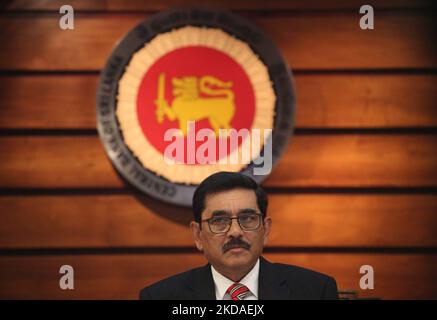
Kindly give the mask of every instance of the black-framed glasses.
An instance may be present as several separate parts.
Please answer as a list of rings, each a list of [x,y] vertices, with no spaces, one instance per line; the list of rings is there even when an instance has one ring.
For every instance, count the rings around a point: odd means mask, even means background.
[[[247,214],[242,214],[236,217],[222,216],[215,216],[208,219],[201,220],[201,222],[207,222],[209,226],[210,231],[215,234],[226,233],[230,230],[231,225],[233,219],[237,219],[238,223],[240,227],[243,231],[252,231],[256,230],[260,227],[262,214],[260,213],[245,213]]]

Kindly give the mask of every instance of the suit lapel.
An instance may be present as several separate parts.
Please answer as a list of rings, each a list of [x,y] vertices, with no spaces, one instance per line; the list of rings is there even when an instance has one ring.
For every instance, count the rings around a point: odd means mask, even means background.
[[[262,257],[260,257],[259,284],[258,294],[260,300],[273,300],[290,299],[292,296],[290,288],[287,285],[286,278],[282,274],[278,274],[278,271],[274,269],[273,264],[266,260]]]
[[[187,283],[192,292],[193,297],[189,299],[210,300],[216,300],[215,287],[212,275],[211,268],[210,264],[208,264],[203,267],[197,270],[192,276],[192,280]]]
[[[258,297],[261,300],[271,300],[292,299],[292,293],[283,274],[278,273],[273,264],[260,256],[259,284]],[[188,296],[187,299],[212,300],[216,300],[215,291],[215,287],[212,275],[210,263],[192,273],[191,280],[187,282],[187,286],[188,286],[192,295]]]

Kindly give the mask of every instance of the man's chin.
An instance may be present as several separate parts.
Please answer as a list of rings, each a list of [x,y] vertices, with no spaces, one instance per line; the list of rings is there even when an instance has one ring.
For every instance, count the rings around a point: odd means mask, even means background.
[[[252,257],[252,256],[249,250],[242,248],[235,248],[228,250],[224,255],[228,264],[234,266],[242,265],[243,266],[248,264]]]

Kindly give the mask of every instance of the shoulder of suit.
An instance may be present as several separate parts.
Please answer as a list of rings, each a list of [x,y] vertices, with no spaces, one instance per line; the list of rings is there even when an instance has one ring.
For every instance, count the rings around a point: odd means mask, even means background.
[[[293,265],[284,264],[278,263],[272,263],[272,267],[275,271],[279,273],[284,277],[295,282],[296,281],[320,283],[324,283],[328,282],[335,281],[331,276],[309,269]]]
[[[269,272],[274,273],[276,278],[280,278],[281,280],[285,280],[292,293],[294,299],[338,299],[338,292],[335,279],[322,273],[301,267],[277,263],[275,263],[270,265]]]
[[[172,276],[159,281],[142,289],[140,292],[140,299],[180,299],[180,294],[179,290],[189,284],[196,275],[198,273],[205,267],[198,267]]]

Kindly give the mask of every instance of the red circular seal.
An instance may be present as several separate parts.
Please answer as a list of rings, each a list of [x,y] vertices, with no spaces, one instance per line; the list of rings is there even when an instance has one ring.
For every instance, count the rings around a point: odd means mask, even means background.
[[[276,96],[267,66],[247,43],[217,28],[209,28],[194,26],[185,26],[161,33],[139,48],[132,56],[118,82],[117,92],[116,115],[124,143],[135,158],[144,168],[174,183],[187,184],[197,184],[212,173],[219,171],[241,171],[262,157],[261,152],[270,137],[274,124]]]
[[[171,142],[163,139],[166,131],[170,129],[179,129],[184,137],[184,146],[188,145],[187,139],[192,139],[202,129],[210,129],[216,133],[218,129],[252,129],[255,111],[255,100],[254,91],[250,80],[244,69],[228,54],[213,48],[202,46],[189,46],[173,50],[159,58],[145,73],[139,86],[136,103],[138,120],[143,133],[152,146],[162,154]],[[227,139],[227,156],[231,151],[228,137],[220,138],[215,134],[216,156],[215,161],[219,161],[219,148],[220,140]],[[174,154],[174,160],[187,164],[187,153],[181,156]],[[195,121],[195,132],[187,132],[187,120]],[[195,140],[195,150],[205,141]],[[239,139],[237,148],[244,140]],[[198,164],[197,158],[194,164]]]

